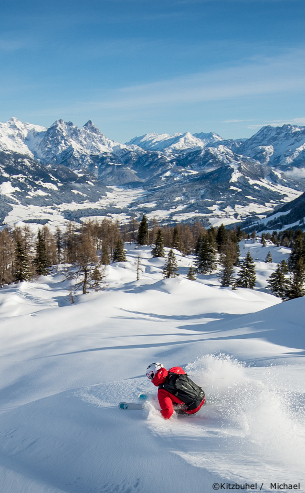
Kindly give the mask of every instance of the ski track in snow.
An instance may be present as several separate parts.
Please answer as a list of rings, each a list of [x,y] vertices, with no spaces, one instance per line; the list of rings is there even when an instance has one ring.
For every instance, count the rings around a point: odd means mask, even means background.
[[[213,483],[263,484],[261,491],[270,491],[270,483],[301,483],[301,491],[305,491],[305,455],[304,312],[304,298],[285,303],[265,292],[266,280],[281,259],[288,257],[288,249],[246,241],[241,244],[242,257],[249,249],[256,262],[258,283],[255,290],[220,288],[216,275],[200,276],[195,282],[184,279],[192,260],[177,254],[180,276],[176,279],[162,280],[163,259],[151,259],[149,248],[128,247],[128,262],[109,266],[106,291],[78,297],[76,305],[68,305],[68,283],[62,282],[61,273],[40,278],[37,282],[29,282],[3,288],[0,292],[1,385],[0,390],[0,483],[2,493],[142,493],[188,491],[198,493],[212,490]],[[146,366],[157,359],[169,367],[180,364],[206,392],[206,404],[197,415],[185,417],[175,415],[167,422],[160,416],[156,390],[144,375]],[[119,401],[135,401],[142,392],[152,395],[141,411],[123,411],[118,408]],[[135,281],[135,261],[140,251],[144,270],[140,281]],[[266,264],[264,260],[270,249],[274,263]]]

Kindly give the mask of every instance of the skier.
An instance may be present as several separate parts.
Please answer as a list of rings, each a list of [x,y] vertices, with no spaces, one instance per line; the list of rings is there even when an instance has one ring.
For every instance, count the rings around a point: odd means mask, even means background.
[[[158,399],[160,404],[162,417],[169,420],[175,410],[179,414],[196,414],[205,402],[205,394],[202,388],[200,387],[192,381],[181,367],[174,367],[168,370],[160,363],[156,362],[149,365],[146,372],[146,376],[151,380],[154,385],[158,387]]]

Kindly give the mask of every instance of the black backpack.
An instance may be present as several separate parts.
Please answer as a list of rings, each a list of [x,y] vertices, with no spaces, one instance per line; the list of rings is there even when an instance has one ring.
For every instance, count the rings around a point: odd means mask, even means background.
[[[158,387],[159,389],[163,389],[174,395],[183,402],[186,406],[186,410],[190,411],[196,409],[200,405],[204,398],[205,394],[202,388],[195,383],[189,378],[187,374],[178,374],[169,372],[165,382]]]

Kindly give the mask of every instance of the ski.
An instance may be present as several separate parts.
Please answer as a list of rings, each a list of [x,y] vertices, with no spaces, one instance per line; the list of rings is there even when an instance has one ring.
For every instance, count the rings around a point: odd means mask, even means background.
[[[143,393],[138,395],[138,399],[141,401],[145,401],[149,399],[149,395]]]
[[[155,397],[151,394],[146,394],[142,393],[138,395],[138,400],[141,402],[120,402],[119,404],[119,408],[125,410],[139,410],[144,409],[145,405],[145,402],[154,398]]]
[[[119,404],[119,408],[123,410],[139,410],[144,409],[144,403],[138,403],[120,402]]]

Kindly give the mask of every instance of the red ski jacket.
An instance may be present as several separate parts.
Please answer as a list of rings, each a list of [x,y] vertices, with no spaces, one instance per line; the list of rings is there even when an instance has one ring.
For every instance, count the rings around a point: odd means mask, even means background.
[[[161,414],[165,419],[169,419],[172,415],[174,411],[173,403],[174,404],[182,406],[185,404],[174,395],[170,393],[164,389],[158,389],[158,398],[161,409]],[[185,374],[185,371],[180,367],[174,367],[169,370],[162,368],[160,369],[152,380],[152,383],[157,387],[163,383],[166,379],[170,370],[171,373]],[[189,411],[185,410],[184,412],[188,414],[193,414],[199,411],[205,401],[205,397],[200,405],[196,409]]]

